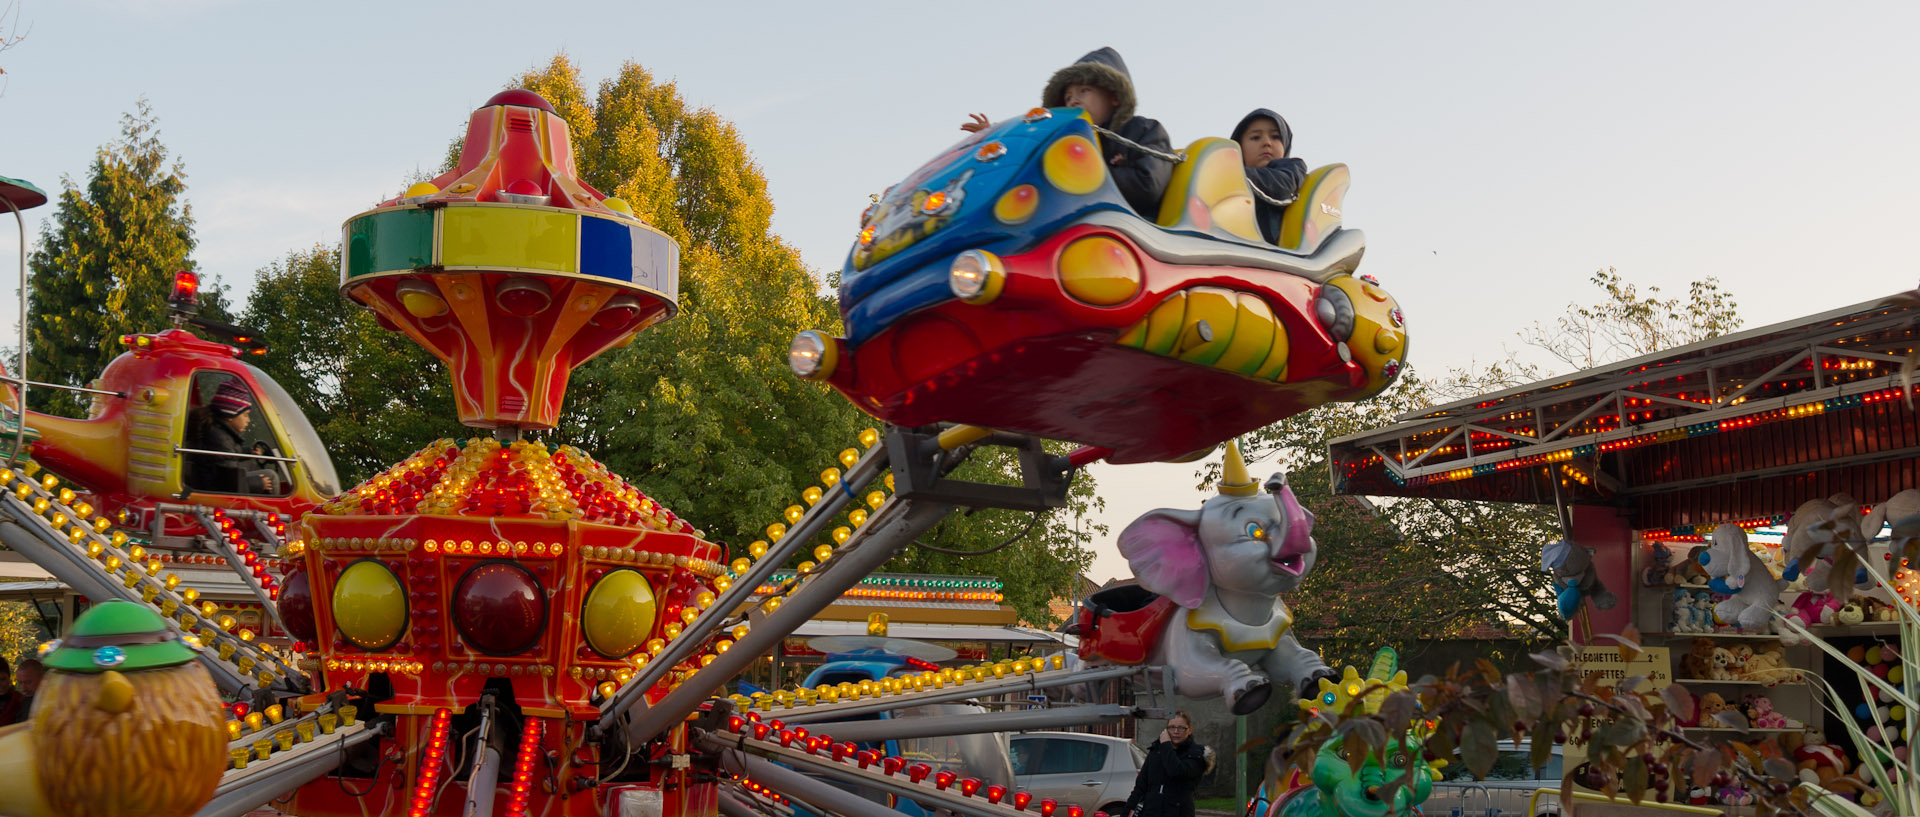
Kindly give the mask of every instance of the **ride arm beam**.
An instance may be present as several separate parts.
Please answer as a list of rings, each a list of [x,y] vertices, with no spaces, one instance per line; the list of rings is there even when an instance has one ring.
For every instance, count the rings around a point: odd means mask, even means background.
[[[866,700],[809,706],[803,709],[781,710],[776,716],[787,723],[800,724],[852,719],[894,710],[908,706],[943,703],[1008,694],[1035,692],[1039,690],[1126,677],[1149,669],[1142,666],[1115,666],[1086,670],[1061,669],[956,685],[942,689],[899,694]]]
[[[270,617],[282,633],[291,632],[279,613],[277,601],[269,597],[265,589],[245,564],[242,556],[221,533],[221,529],[207,507],[194,505],[194,516],[207,535],[201,538],[205,546],[221,556]],[[266,656],[282,669],[283,673],[290,677],[305,680],[304,673],[280,659],[278,655],[268,652]],[[267,553],[257,553],[255,558],[265,558]]]
[[[943,809],[968,817],[1031,817],[1038,812],[1017,811],[1010,803],[993,804],[983,796],[966,796],[956,789],[938,789],[930,776],[917,784],[903,774],[886,775],[876,767],[862,769],[855,765],[745,736],[702,732],[697,741],[703,750],[720,754],[723,769],[730,763],[740,764],[753,779],[783,792],[791,786],[799,798],[831,809],[843,804],[854,808],[844,812],[851,817],[869,817],[865,808],[837,798],[852,798],[877,810],[871,817],[900,817],[900,813],[808,777],[813,774],[895,795],[935,810]],[[824,803],[819,797],[827,792],[839,797]],[[807,788],[799,787],[803,780]]]
[[[815,732],[831,736],[835,739],[859,743],[914,738],[1057,729],[1116,722],[1134,715],[1128,707],[1115,704],[1091,704],[1030,710],[927,717],[913,716],[885,719],[839,722],[819,722],[811,727]]]
[[[793,798],[841,817],[900,817],[900,813],[882,805],[775,763],[714,743],[709,750],[719,753],[721,770],[747,777],[763,785],[783,793],[790,793]]]
[[[896,499],[884,503],[866,525],[860,528],[837,552],[777,609],[753,625],[743,639],[649,707],[637,692],[632,703],[634,717],[627,730],[631,745],[641,745],[691,715],[712,695],[762,656],[771,652],[786,636],[805,623],[955,509],[952,505]],[[618,708],[608,708],[598,725],[603,731],[613,727],[619,715]],[[736,583],[735,588],[756,584],[745,577]],[[759,564],[780,564],[780,560],[766,557]],[[664,655],[648,666],[669,664]],[[683,634],[679,641],[700,642]],[[803,543],[807,539],[790,537]]]
[[[797,523],[723,593],[656,656],[608,699],[600,705],[603,729],[622,713],[635,705],[645,706],[643,694],[662,680],[677,666],[698,652],[713,633],[727,626],[731,612],[747,602],[760,586],[802,549],[807,547],[861,491],[878,476],[888,462],[888,441],[883,440],[867,451],[832,490],[825,492]]]
[[[231,769],[224,774],[211,799],[193,817],[239,817],[259,809],[261,805],[278,799],[297,788],[335,769],[348,749],[375,738],[386,730],[384,725],[361,721],[349,727],[341,727],[331,735],[324,735],[284,752],[276,752],[266,760],[250,762],[245,769]]]

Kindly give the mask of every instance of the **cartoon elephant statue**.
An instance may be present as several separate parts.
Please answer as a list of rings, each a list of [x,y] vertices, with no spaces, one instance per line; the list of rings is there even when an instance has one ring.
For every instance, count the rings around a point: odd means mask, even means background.
[[[1259,708],[1272,696],[1274,683],[1281,683],[1289,700],[1315,688],[1318,678],[1335,676],[1319,656],[1299,644],[1291,632],[1292,616],[1279,595],[1296,589],[1315,563],[1316,547],[1311,535],[1313,518],[1298,502],[1282,475],[1276,474],[1262,486],[1249,479],[1238,447],[1230,444],[1219,493],[1196,510],[1159,509],[1148,512],[1122,531],[1117,544],[1139,580],[1129,607],[1138,610],[1131,656],[1118,656],[1102,645],[1128,629],[1124,616],[1109,618],[1114,611],[1100,608],[1102,595],[1089,600],[1094,614],[1082,614],[1083,631],[1100,629],[1081,649],[1124,664],[1148,660],[1172,673],[1176,691],[1188,697],[1223,697],[1233,713],[1244,714]]]
[[[1600,580],[1592,563],[1593,550],[1564,539],[1546,545],[1542,551],[1542,567],[1553,574],[1558,612],[1564,620],[1572,620],[1579,611],[1582,602],[1590,603],[1596,609],[1605,610],[1613,608],[1617,603],[1617,598]]]
[[[1752,551],[1746,531],[1734,523],[1723,523],[1714,530],[1711,545],[1700,557],[1702,564],[1714,581],[1712,585],[1716,592],[1729,592],[1732,596],[1714,606],[1714,613],[1723,621],[1733,623],[1746,631],[1763,632],[1767,629],[1784,585]]]

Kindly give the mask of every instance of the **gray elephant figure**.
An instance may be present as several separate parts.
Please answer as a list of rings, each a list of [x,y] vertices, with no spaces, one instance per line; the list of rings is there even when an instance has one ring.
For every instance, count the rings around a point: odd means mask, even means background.
[[[1764,632],[1768,629],[1784,583],[1775,578],[1759,557],[1752,552],[1747,533],[1738,524],[1722,523],[1713,532],[1711,545],[1699,558],[1714,581],[1709,584],[1717,592],[1731,593],[1731,597],[1714,605],[1714,614],[1722,621],[1734,624],[1744,631]]]
[[[1146,513],[1123,530],[1117,542],[1142,587],[1177,604],[1151,648],[1150,661],[1173,673],[1174,688],[1182,695],[1195,698],[1222,697],[1235,715],[1255,711],[1272,696],[1274,683],[1283,684],[1284,698],[1293,700],[1316,688],[1319,677],[1336,677],[1316,653],[1301,646],[1291,632],[1292,617],[1280,594],[1296,590],[1316,561],[1311,514],[1301,507],[1282,474],[1275,474],[1262,487],[1249,479],[1237,446],[1230,444],[1219,493],[1196,510],[1158,509]]]

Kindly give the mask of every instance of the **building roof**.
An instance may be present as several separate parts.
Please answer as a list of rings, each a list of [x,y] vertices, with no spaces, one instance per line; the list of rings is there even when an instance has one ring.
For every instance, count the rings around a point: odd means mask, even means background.
[[[1845,489],[1872,502],[1919,483],[1920,423],[1902,398],[1911,391],[1898,372],[1916,348],[1920,298],[1904,293],[1403,415],[1395,424],[1330,442],[1333,480],[1337,493],[1553,504],[1557,490],[1571,503],[1620,505],[1632,508],[1637,528],[1674,527],[1782,518],[1803,500]]]

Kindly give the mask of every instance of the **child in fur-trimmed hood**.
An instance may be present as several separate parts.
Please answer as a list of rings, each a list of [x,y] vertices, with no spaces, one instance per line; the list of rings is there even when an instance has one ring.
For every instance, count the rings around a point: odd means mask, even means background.
[[[1112,47],[1104,47],[1055,72],[1042,91],[1043,107],[1080,107],[1095,124],[1131,142],[1161,153],[1172,153],[1169,137],[1159,121],[1135,115],[1137,97],[1125,62]],[[1100,144],[1116,187],[1135,212],[1150,221],[1157,218],[1164,193],[1172,175],[1172,162],[1141,150],[1129,148],[1102,134]],[[984,115],[976,114],[961,128],[976,132],[991,125]]]

